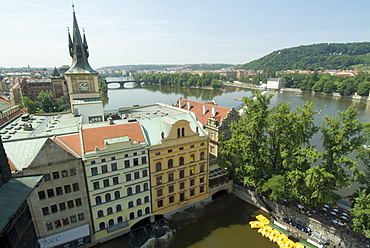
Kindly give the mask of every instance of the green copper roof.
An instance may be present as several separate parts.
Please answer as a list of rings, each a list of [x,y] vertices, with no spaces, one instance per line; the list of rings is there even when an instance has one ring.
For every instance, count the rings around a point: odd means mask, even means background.
[[[87,43],[85,35],[83,41],[82,39],[78,25],[74,9],[73,11],[73,42],[72,42],[69,31],[68,32],[69,51],[72,58],[72,64],[70,68],[66,73],[67,74],[80,73],[90,73],[97,74],[97,72],[96,71],[92,69],[87,60],[89,55]]]

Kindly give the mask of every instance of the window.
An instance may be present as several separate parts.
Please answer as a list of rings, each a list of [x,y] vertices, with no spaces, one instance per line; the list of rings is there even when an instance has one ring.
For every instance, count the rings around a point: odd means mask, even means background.
[[[142,176],[145,177],[148,175],[147,170],[142,170]]]
[[[194,175],[195,173],[195,167],[194,166],[189,168],[190,174],[190,175]]]
[[[50,214],[49,209],[48,207],[43,207],[45,208],[42,208],[43,215],[46,216],[44,215],[49,215]]]
[[[45,173],[43,177],[44,181],[50,181],[51,179],[50,173],[47,173],[46,175]]]
[[[144,199],[145,204],[146,203],[149,202],[149,196],[145,196]]]
[[[168,168],[173,168],[173,161],[174,160],[170,159],[168,161]]]
[[[135,192],[138,193],[140,193],[141,192],[140,185],[137,185],[135,188]]]
[[[179,163],[180,165],[184,165],[184,158],[182,157],[179,158]]]
[[[119,178],[117,177],[113,177],[113,185],[115,185],[119,184]]]
[[[179,150],[183,150],[184,148],[185,147],[180,147]]]
[[[97,175],[98,175],[98,172],[97,167],[93,167],[92,166],[91,171],[92,176]]]
[[[78,216],[78,220],[81,221],[85,219],[84,217],[84,213],[79,213]]]
[[[67,218],[62,218],[63,227],[64,226],[65,226],[69,224],[69,219]]]
[[[147,162],[147,158],[145,157],[141,157],[141,162],[142,164],[146,164]]]
[[[120,191],[115,191],[114,193],[115,199],[119,199],[120,197]]]
[[[76,206],[81,206],[82,204],[82,199],[81,198],[77,198],[76,200],[75,198],[75,202]]]
[[[184,189],[185,188],[185,184],[186,183],[182,182],[180,184],[180,190]]]
[[[128,188],[127,189],[127,194],[128,196],[132,195],[132,188],[130,187]]]
[[[149,188],[148,183],[144,183],[144,191],[148,190]]]
[[[104,230],[105,228],[105,222],[100,222],[99,225],[99,230]]]
[[[174,196],[170,196],[169,199],[169,203],[173,203],[174,201]]]
[[[200,154],[200,160],[204,160],[204,154],[206,153],[202,152]]]
[[[109,207],[107,210],[107,215],[113,214],[113,210],[112,207]]]
[[[158,189],[157,192],[157,197],[159,197],[163,195],[163,193],[162,189]]]
[[[104,179],[103,182],[104,187],[109,187],[109,179]]]
[[[70,201],[67,201],[68,209],[74,208],[74,203],[71,199]]]
[[[194,148],[194,145],[190,145],[190,148]]]
[[[129,160],[125,160],[124,163],[125,168],[129,168],[130,166],[130,161]]]
[[[145,214],[150,214],[150,209],[151,208],[147,207],[145,209]]]
[[[196,155],[192,154],[190,156],[189,162],[191,163],[195,161],[195,156]]]
[[[190,182],[190,186],[194,186],[195,184],[195,179],[191,179]]]
[[[134,178],[137,179],[139,179],[140,175],[139,172],[135,172],[134,174]]]
[[[97,213],[98,217],[99,218],[104,216],[103,210],[99,210]]]
[[[55,228],[60,228],[61,227],[61,223],[60,220],[55,220],[54,223]]]
[[[135,152],[134,151],[133,156],[137,156],[137,152]]]
[[[200,143],[200,146],[204,146],[205,143]]]
[[[105,195],[105,201],[107,202],[111,201],[111,195],[112,194],[108,193],[106,194]]]
[[[76,168],[71,168],[70,171],[70,176],[73,176],[77,174],[77,172]]]
[[[133,161],[133,165],[135,166],[139,165],[139,161],[138,158],[134,158]]]
[[[132,211],[129,215],[130,220],[134,219],[135,217],[133,212]]]
[[[170,182],[174,180],[174,178],[173,173],[169,173],[168,176],[168,182]]]
[[[204,183],[204,181],[205,177],[203,176],[201,176],[200,179],[200,183]]]
[[[160,152],[156,152],[155,155],[160,155],[161,153]]]
[[[137,206],[142,204],[141,199],[142,198],[139,198],[136,200],[136,204]]]
[[[185,135],[185,128],[183,128],[185,127],[181,128],[181,136],[184,137]]]
[[[122,205],[120,204],[119,203],[116,207],[116,212],[122,211]]]
[[[128,156],[128,154],[125,154],[124,157],[127,158]]]
[[[56,204],[52,205],[51,206],[50,209],[51,207],[51,212],[54,213],[58,212],[58,208]]]
[[[108,222],[108,226],[113,226],[114,224],[114,220],[112,219],[111,218]]]
[[[172,149],[171,149],[167,151],[169,152],[167,153],[172,153]]]
[[[108,171],[107,165],[102,165],[101,167],[102,173],[107,173]]]
[[[123,221],[123,217],[121,216],[120,215],[117,219],[117,223],[122,223]]]
[[[117,171],[118,167],[117,169],[117,163],[112,163],[111,166],[111,170],[113,171]]]
[[[45,191],[39,191],[38,194],[40,200],[47,198],[46,197]]]
[[[157,162],[156,165],[156,171],[161,171],[161,162]]]
[[[64,188],[65,193],[68,194],[66,193],[71,193],[71,186],[69,185],[65,185]]]
[[[61,172],[62,178],[68,177],[68,171],[66,170],[62,170]]]
[[[53,175],[53,179],[59,179],[60,178],[59,173],[60,172],[53,172],[52,175]]]
[[[48,189],[47,191],[48,197],[54,197],[54,190],[52,189]]]
[[[190,196],[194,196],[195,192],[194,188],[193,190],[192,188],[190,191]]]
[[[158,208],[162,207],[163,205],[163,200],[159,200],[158,202],[157,200],[157,204]]]
[[[77,222],[77,218],[76,215],[72,215],[71,217],[70,215],[70,219],[71,223],[73,223]]]
[[[73,183],[75,184],[72,184],[73,191],[76,192],[74,191],[79,191],[79,184],[77,183]]]
[[[186,200],[185,197],[185,193],[180,193],[180,202],[182,202]]]
[[[106,160],[107,159],[103,158],[101,160],[102,163],[106,162]]]
[[[113,156],[112,158],[111,156],[111,160],[115,160],[117,158]]]
[[[102,201],[101,196],[96,196],[95,199],[95,201],[97,205],[102,203]]]
[[[173,193],[174,191],[174,185],[170,185],[169,187],[168,185],[168,191],[169,193]]]
[[[53,226],[52,222],[48,222],[47,221],[46,226],[47,231],[53,230]]]
[[[184,170],[180,170],[179,173],[179,177],[180,179],[185,177],[185,171]]]
[[[156,177],[156,181],[157,185],[161,185],[162,183],[162,178],[163,177],[160,176]]]
[[[66,210],[66,205],[63,201],[62,203],[59,203],[59,210],[62,211]]]
[[[126,174],[126,181],[131,181],[131,174]]]
[[[201,164],[200,167],[200,172],[204,172],[204,164]]]
[[[96,162],[97,161],[93,160],[91,161],[91,165],[96,164]]]
[[[199,190],[200,188],[200,193],[203,193],[204,191],[204,186],[200,186]]]
[[[178,128],[177,131],[177,136],[178,138],[181,137],[180,132],[180,128]]]
[[[129,201],[128,204],[128,208],[132,208],[133,206],[133,201]]]
[[[141,209],[137,211],[137,215],[138,217],[142,216],[142,210]]]

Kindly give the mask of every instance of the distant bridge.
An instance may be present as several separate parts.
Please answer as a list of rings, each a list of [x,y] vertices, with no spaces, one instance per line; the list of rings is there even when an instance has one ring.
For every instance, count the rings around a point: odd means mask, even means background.
[[[135,78],[132,77],[107,77],[105,80],[106,84],[108,85],[113,83],[117,83],[120,84],[120,87],[124,87],[124,84],[127,83],[133,82],[139,84],[140,82],[139,80],[139,82],[133,79]]]

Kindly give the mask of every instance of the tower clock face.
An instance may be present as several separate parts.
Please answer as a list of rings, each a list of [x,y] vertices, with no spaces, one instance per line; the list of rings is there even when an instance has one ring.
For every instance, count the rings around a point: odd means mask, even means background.
[[[81,91],[88,91],[89,89],[89,83],[87,82],[79,82],[78,85],[78,90]]]

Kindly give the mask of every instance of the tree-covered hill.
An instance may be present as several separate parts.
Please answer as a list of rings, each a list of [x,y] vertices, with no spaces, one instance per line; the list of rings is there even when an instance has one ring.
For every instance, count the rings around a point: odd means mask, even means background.
[[[304,45],[275,51],[259,59],[250,62],[240,67],[241,69],[262,70],[273,70],[277,71],[298,69],[303,70],[312,70],[335,69],[339,70],[346,69],[368,69],[370,66],[370,42],[362,42],[360,43],[327,43],[308,45]]]

